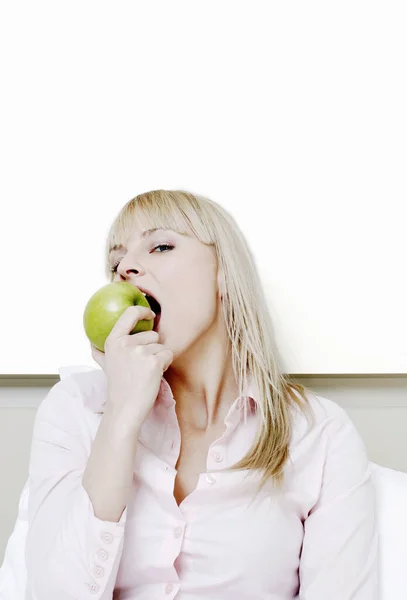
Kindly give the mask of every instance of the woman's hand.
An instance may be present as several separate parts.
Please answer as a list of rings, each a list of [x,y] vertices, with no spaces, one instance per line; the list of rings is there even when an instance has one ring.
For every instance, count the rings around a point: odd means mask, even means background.
[[[107,398],[105,411],[131,427],[139,428],[144,421],[156,400],[163,374],[170,365],[174,357],[172,351],[158,342],[159,334],[152,330],[131,334],[131,332],[138,321],[142,319],[151,319],[155,316],[149,307],[137,306],[130,306],[125,310],[114,325],[105,342],[105,354],[92,346],[92,356],[106,374],[107,382]]]

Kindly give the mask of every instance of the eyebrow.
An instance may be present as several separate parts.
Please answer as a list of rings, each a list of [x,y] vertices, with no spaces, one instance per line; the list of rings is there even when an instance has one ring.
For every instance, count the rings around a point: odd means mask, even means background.
[[[172,230],[167,228],[161,227],[155,227],[157,228],[153,228],[143,231],[141,234],[141,238],[145,238],[152,234],[153,233],[158,230],[169,231],[174,231]],[[113,245],[109,251],[109,255],[115,251],[120,250],[126,250],[125,246],[123,244]]]

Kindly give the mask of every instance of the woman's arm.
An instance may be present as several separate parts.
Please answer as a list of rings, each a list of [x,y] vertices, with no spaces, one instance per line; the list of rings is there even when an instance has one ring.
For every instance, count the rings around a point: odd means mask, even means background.
[[[82,484],[91,500],[95,514],[100,520],[105,521],[119,522],[128,502],[132,486],[134,471],[134,463],[139,433],[139,428],[133,430],[129,428],[129,423],[121,423],[116,417],[105,411],[97,432],[82,480]]]
[[[92,597],[96,600],[111,600],[123,547],[124,526],[127,518],[127,504],[133,473],[137,436],[123,435],[123,429],[104,415],[100,424],[89,457],[83,443],[84,417],[80,392],[66,379],[54,385],[38,408],[34,423],[29,467],[28,528],[26,550],[27,581],[26,600],[79,600]]]
[[[318,501],[313,507],[304,523],[305,530],[300,563],[300,583],[299,600],[379,600],[378,575],[378,533],[376,525],[376,504],[374,484],[371,475],[371,468],[362,439],[348,416],[341,421],[337,421],[327,428],[327,452],[321,491]]]

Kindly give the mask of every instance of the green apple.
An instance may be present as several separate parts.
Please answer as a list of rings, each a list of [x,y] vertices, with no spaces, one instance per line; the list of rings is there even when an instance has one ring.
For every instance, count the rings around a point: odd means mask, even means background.
[[[127,282],[113,282],[102,287],[93,294],[86,305],[83,316],[83,323],[86,335],[92,344],[103,353],[105,341],[117,320],[126,309],[131,306],[138,305],[151,308],[143,293],[135,286]],[[135,326],[130,333],[131,334],[152,330],[154,326],[154,319],[144,319],[137,322]]]

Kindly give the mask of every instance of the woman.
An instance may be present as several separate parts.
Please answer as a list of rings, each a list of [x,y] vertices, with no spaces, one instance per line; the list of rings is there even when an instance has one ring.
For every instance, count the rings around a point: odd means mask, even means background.
[[[127,281],[157,300],[161,315],[157,330],[128,335],[139,319],[157,318],[148,308],[132,307],[123,313],[106,340],[105,354],[92,347],[92,355],[103,369],[74,375],[54,385],[36,413],[30,462],[29,531],[27,541],[27,598],[38,600],[119,599],[240,600],[377,600],[377,537],[373,483],[364,445],[346,412],[333,402],[289,381],[278,368],[269,313],[253,256],[232,216],[211,200],[185,192],[157,190],[137,196],[123,207],[108,233],[105,268],[111,281]]]

